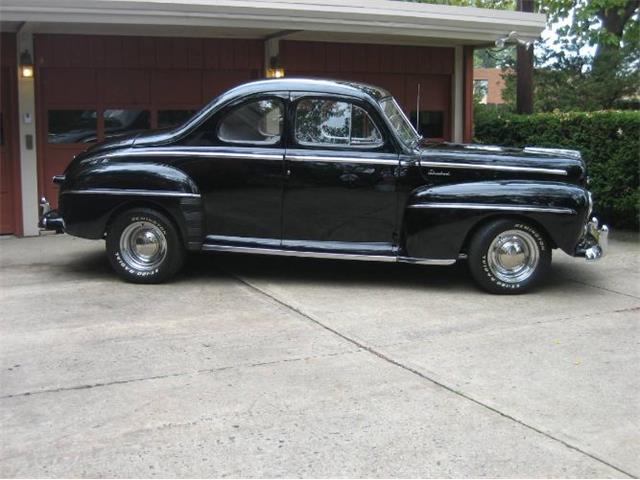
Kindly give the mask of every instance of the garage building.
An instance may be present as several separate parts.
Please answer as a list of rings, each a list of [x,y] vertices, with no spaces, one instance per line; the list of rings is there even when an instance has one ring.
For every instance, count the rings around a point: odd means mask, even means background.
[[[473,48],[490,45],[508,35],[525,42],[537,39],[545,25],[545,16],[540,14],[437,5],[389,0],[276,0],[171,0],[3,0],[0,6],[0,234],[37,235],[38,199],[43,195],[55,202],[56,192],[50,177],[61,173],[75,154],[112,135],[177,125],[223,90],[250,80],[279,75],[332,78],[362,81],[387,88],[398,100],[407,114],[426,137],[462,142],[472,140]]]

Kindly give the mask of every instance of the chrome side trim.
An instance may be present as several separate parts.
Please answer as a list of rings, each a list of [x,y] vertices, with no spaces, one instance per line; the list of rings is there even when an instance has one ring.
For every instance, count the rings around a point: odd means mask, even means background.
[[[364,164],[387,165],[399,165],[399,161],[396,159],[392,160],[354,157],[342,157],[338,156],[334,157],[330,156],[300,155],[287,155],[286,160],[294,162],[315,162],[338,163],[351,163]]]
[[[557,207],[544,207],[521,205],[501,205],[483,204],[461,203],[425,203],[421,204],[409,205],[408,208],[429,209],[459,209],[482,210],[516,211],[523,212],[531,212],[552,213],[573,215],[577,214],[575,210],[569,208]]]
[[[156,190],[110,189],[89,189],[85,190],[69,190],[61,192],[61,194],[90,194],[94,195],[98,194],[109,195],[125,195],[148,196],[182,197],[201,198],[200,194],[191,193]]]
[[[157,149],[146,148],[134,149],[122,151],[118,151],[97,156],[104,158],[119,157],[142,156],[147,156],[172,157],[176,156],[191,157],[199,157],[219,159],[233,159],[237,158],[242,159],[271,160],[276,160],[283,161],[284,154],[261,154],[233,152],[221,152],[201,150],[159,148]]]
[[[397,261],[400,263],[406,263],[422,265],[437,265],[444,266],[451,265],[456,263],[456,259],[431,259],[412,257],[398,257]]]
[[[542,173],[546,174],[567,176],[568,172],[563,169],[554,169],[534,167],[524,167],[500,165],[479,164],[467,163],[441,162],[425,161],[421,160],[420,165],[424,167],[453,168],[451,169],[471,169],[486,170],[531,173]]]
[[[214,251],[236,253],[260,254],[297,257],[304,258],[316,258],[359,261],[395,262],[404,263],[408,263],[424,265],[450,265],[455,263],[457,259],[429,259],[409,257],[402,257],[382,255],[347,254],[348,253],[315,252],[265,248],[204,244],[201,250],[208,251]]]
[[[291,250],[254,247],[247,247],[220,245],[204,244],[201,250],[240,253],[260,254],[286,256],[310,258],[321,258],[332,259],[351,260],[372,261],[393,262],[397,261],[395,256],[375,255],[368,255],[350,254],[327,252],[315,252]]]

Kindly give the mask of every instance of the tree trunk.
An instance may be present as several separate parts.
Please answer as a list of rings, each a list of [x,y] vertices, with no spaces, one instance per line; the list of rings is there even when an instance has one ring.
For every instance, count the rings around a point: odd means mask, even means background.
[[[613,42],[600,42],[597,47],[594,57],[592,71],[592,78],[595,83],[607,84],[609,88],[603,90],[600,102],[603,108],[612,108],[614,101],[619,97],[619,93],[615,80],[615,72],[619,71],[621,60],[621,44],[625,26],[640,5],[640,0],[627,0],[626,4],[618,8],[600,9],[597,14],[598,17],[602,23],[602,28],[608,33],[614,36],[617,41]]]
[[[522,45],[517,45],[517,61],[516,65],[517,79],[516,108],[518,114],[529,114],[533,113],[533,45],[528,48]],[[518,0],[517,5],[518,11],[529,12],[534,12],[534,0]]]
[[[600,69],[606,69],[611,68],[611,61],[616,59],[618,55],[624,31],[624,27],[631,18],[636,10],[640,5],[640,0],[627,0],[626,4],[622,7],[618,8],[600,9],[597,14],[598,17],[602,23],[602,28],[608,33],[616,37],[617,42],[613,43],[599,43],[595,53],[593,68],[594,72]]]

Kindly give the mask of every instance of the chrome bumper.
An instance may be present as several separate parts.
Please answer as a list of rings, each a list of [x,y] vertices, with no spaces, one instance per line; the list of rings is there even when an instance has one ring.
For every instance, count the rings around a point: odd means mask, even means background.
[[[608,247],[608,240],[609,228],[605,225],[599,226],[598,219],[594,217],[585,225],[585,234],[576,248],[575,253],[576,256],[583,257],[588,261],[594,261],[598,260],[604,256]]]
[[[63,218],[59,214],[57,210],[53,210],[46,198],[42,197],[40,204],[40,214],[39,225],[40,229],[54,231],[57,233],[64,233],[64,229],[65,227]]]

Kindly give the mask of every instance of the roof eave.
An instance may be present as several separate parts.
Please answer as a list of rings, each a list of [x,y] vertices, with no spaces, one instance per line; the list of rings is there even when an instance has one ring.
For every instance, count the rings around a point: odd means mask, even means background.
[[[545,27],[546,17],[542,14],[402,2],[386,0],[374,0],[366,3],[352,2],[346,5],[331,0],[291,2],[287,0],[266,1],[262,0],[238,1],[184,0],[180,2],[168,2],[164,0],[61,0],[53,4],[48,0],[2,0],[0,11],[3,20],[48,23],[86,23],[222,27],[291,29],[324,32],[342,32],[413,37],[441,38],[470,43],[486,43],[515,30],[524,41],[536,40]]]

